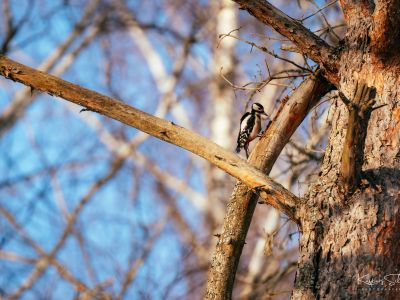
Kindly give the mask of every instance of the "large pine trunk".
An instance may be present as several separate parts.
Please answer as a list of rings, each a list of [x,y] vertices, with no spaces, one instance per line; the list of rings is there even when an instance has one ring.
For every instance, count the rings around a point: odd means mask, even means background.
[[[358,87],[363,83],[376,90],[374,109],[370,109],[370,120],[366,116],[367,127],[361,129],[361,136],[366,139],[357,147],[357,138],[351,135],[360,123],[351,118],[352,107],[339,100],[332,104],[331,111],[335,115],[329,141],[321,168],[319,180],[311,185],[308,195],[300,206],[298,213],[302,226],[301,231],[299,267],[296,275],[295,286],[292,295],[292,299],[378,299],[397,298],[400,287],[400,276],[392,275],[400,273],[400,238],[399,193],[400,173],[398,169],[400,160],[399,137],[400,119],[399,96],[399,56],[395,49],[399,46],[397,34],[388,31],[388,24],[379,24],[379,11],[374,11],[374,19],[370,17],[349,18],[347,32],[340,63],[340,90],[351,103]],[[346,163],[354,164],[359,170],[359,174],[353,173],[358,179],[349,183],[357,185],[352,189],[348,189],[349,179],[343,171],[343,167]],[[346,146],[353,153],[347,154],[347,161],[343,158]],[[379,31],[377,26],[383,26]],[[391,28],[393,32],[399,29]]]

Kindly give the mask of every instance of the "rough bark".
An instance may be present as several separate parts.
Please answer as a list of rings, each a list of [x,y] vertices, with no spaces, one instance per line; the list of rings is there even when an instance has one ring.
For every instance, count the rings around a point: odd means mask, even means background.
[[[397,29],[400,22],[400,0],[382,0],[377,2],[373,16],[373,23],[374,29],[371,34],[372,45],[371,48],[375,56],[379,57],[383,61],[390,58],[394,58],[398,56],[398,48],[400,40],[400,33]]]
[[[350,139],[346,137],[346,129],[360,125],[353,123],[360,121],[353,111],[348,112],[344,103],[338,103],[329,142],[325,154],[318,182],[311,185],[308,194],[298,211],[302,226],[302,235],[300,241],[301,251],[292,299],[393,299],[398,298],[398,283],[392,282],[398,277],[385,275],[397,274],[400,267],[400,261],[398,257],[400,231],[399,224],[399,150],[400,138],[399,133],[400,123],[399,90],[400,66],[397,57],[391,56],[390,51],[374,47],[381,30],[378,26],[373,27],[373,20],[380,12],[375,9],[375,16],[360,18],[354,15],[347,18],[348,28],[340,63],[340,89],[348,99],[352,98],[360,82],[364,82],[367,86],[376,88],[376,105],[387,105],[372,112],[368,125],[357,128],[360,139],[363,134],[365,147],[360,147],[355,155],[358,170],[362,171],[362,180],[350,182],[353,194],[344,193],[340,183],[342,157]]]
[[[373,1],[369,0],[361,0],[357,1],[345,0],[340,0],[339,2],[346,21],[348,23],[355,17],[359,18],[362,17],[369,17],[373,13],[374,9],[375,6]]]
[[[33,89],[48,93],[82,106],[88,110],[102,114],[138,129],[162,140],[176,145],[204,158],[229,174],[244,182],[270,204],[279,210],[292,217],[294,216],[294,208],[298,198],[235,154],[222,148],[201,135],[170,122],[145,113],[115,99],[108,97],[55,77],[20,64],[0,55],[0,75],[29,86]]]
[[[227,212],[224,221],[223,230],[219,238],[213,258],[208,280],[205,299],[230,299],[232,294],[233,285],[240,256],[245,242],[245,238],[257,203],[258,196],[255,194],[244,185],[238,182],[235,187],[228,205]],[[280,153],[296,129],[301,123],[309,111],[318,101],[323,96],[333,87],[321,77],[311,78],[304,81],[284,103],[282,103],[276,117],[250,155],[249,162],[257,168],[268,174]]]

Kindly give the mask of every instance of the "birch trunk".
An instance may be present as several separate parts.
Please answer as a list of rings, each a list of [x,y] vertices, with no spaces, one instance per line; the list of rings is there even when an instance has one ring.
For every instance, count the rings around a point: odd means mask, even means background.
[[[234,76],[234,54],[236,41],[233,39],[225,39],[219,43],[218,39],[221,34],[225,34],[238,27],[237,22],[237,9],[232,1],[228,0],[224,0],[210,5],[216,12],[215,37],[213,53],[213,58],[210,64],[210,68],[212,72],[213,79],[210,83],[209,90],[210,88],[211,104],[213,106],[210,124],[210,138],[219,145],[227,149],[234,149],[234,138],[232,126],[234,102],[235,97],[232,88],[222,79],[221,74],[230,78]],[[209,207],[210,215],[215,218],[208,218],[207,222],[211,225],[212,231],[220,223],[224,215],[224,207],[226,195],[233,185],[226,173],[211,165],[206,166],[207,189],[209,197]]]

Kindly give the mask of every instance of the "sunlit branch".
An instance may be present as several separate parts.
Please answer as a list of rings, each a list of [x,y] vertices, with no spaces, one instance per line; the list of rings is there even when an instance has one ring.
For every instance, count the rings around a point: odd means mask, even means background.
[[[177,125],[172,122],[158,118],[136,109],[122,102],[63,80],[51,75],[36,70],[11,60],[4,56],[0,56],[0,74],[5,77],[29,86],[34,89],[54,95],[84,107],[88,110],[99,113],[136,128],[162,140],[176,145],[204,158],[224,171],[240,180],[257,193],[268,203],[281,211],[294,220],[294,211],[298,198],[279,184],[275,182],[235,154],[222,148],[201,135]]]
[[[121,20],[127,28],[131,38],[140,52],[143,58],[146,63],[155,83],[156,88],[160,94],[160,100],[154,115],[158,117],[162,118],[168,113],[172,113],[176,119],[183,121],[185,126],[189,126],[190,122],[186,116],[181,114],[177,115],[170,107],[182,105],[177,100],[175,89],[181,77],[182,72],[190,52],[190,49],[194,41],[194,38],[191,33],[183,40],[182,49],[182,53],[178,55],[173,65],[171,74],[169,73],[161,55],[151,41],[147,33],[137,22],[134,17],[125,5],[121,1],[116,3],[116,9]],[[147,137],[143,132],[139,132],[136,137],[137,143],[144,141]]]
[[[144,139],[137,139],[138,135],[137,135],[129,142],[121,141],[117,139],[110,133],[106,129],[96,117],[91,115],[84,116],[80,115],[82,121],[95,130],[97,133],[101,142],[106,146],[109,151],[120,157],[123,156],[132,159],[136,165],[146,169],[156,179],[172,190],[179,193],[190,201],[192,205],[202,213],[205,213],[206,209],[206,197],[192,188],[186,183],[175,176],[163,170],[153,162],[145,155],[136,149]]]

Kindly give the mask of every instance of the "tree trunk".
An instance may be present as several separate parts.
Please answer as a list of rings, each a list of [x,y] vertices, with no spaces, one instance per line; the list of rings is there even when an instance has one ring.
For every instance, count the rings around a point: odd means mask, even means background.
[[[353,99],[357,88],[364,81],[368,87],[376,89],[376,110],[372,108],[368,125],[365,129],[365,146],[363,150],[353,146],[357,141],[345,132],[354,129],[351,114],[343,102],[339,101],[331,106],[335,109],[335,115],[318,182],[311,185],[308,194],[298,211],[302,226],[302,234],[300,242],[301,251],[292,299],[371,299],[396,298],[398,285],[395,274],[399,273],[400,265],[399,253],[400,245],[399,191],[400,173],[398,169],[400,160],[399,139],[400,115],[399,98],[399,63],[398,54],[391,50],[393,45],[398,45],[398,37],[388,29],[395,23],[388,24],[389,7],[383,8],[385,0],[375,8],[375,13],[363,18],[356,17],[365,13],[370,7],[361,6],[348,8],[346,18],[348,28],[340,63],[340,90],[360,114],[361,105],[354,105]],[[346,174],[341,171],[342,163],[343,149],[348,147],[353,150],[349,162],[359,162],[359,183],[348,179]],[[353,190],[345,188],[348,182],[354,182]],[[381,18],[387,21],[383,26]]]

